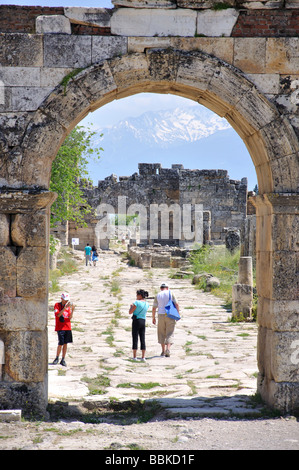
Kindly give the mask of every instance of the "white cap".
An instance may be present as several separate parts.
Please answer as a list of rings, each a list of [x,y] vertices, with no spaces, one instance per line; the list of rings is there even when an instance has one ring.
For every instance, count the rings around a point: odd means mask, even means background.
[[[64,301],[69,301],[70,299],[70,297],[68,293],[62,293],[61,295],[61,299],[66,300]]]
[[[168,288],[168,285],[166,283],[162,283],[160,287],[161,288]]]

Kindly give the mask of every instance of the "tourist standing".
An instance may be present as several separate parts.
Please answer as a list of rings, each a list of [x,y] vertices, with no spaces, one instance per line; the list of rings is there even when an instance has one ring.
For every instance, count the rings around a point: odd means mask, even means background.
[[[130,307],[129,314],[132,314],[132,340],[133,360],[136,361],[137,360],[138,338],[140,339],[140,348],[142,352],[142,361],[145,362],[146,361],[145,356],[146,349],[145,336],[145,330],[146,314],[149,307],[149,303],[145,300],[148,296],[148,292],[141,289],[136,292],[136,300]]]
[[[93,246],[92,249],[92,261],[94,266],[96,266],[96,262],[98,261],[98,254],[97,250],[95,246]]]
[[[91,254],[92,250],[88,242],[84,249],[85,253],[86,266],[91,265]]]
[[[168,304],[170,296],[169,295],[169,289],[167,284],[163,283],[160,287],[160,291],[157,295],[154,300],[152,311],[152,320],[153,324],[156,324],[156,312],[158,309],[158,326],[157,330],[158,338],[158,343],[161,344],[162,349],[161,356],[170,357],[170,348],[173,342],[176,320],[168,317],[166,313],[165,306]],[[171,298],[179,312],[179,306],[177,301],[173,293],[171,293]]]
[[[70,301],[69,293],[61,293],[61,302],[55,304],[54,308],[55,320],[55,331],[57,331],[58,337],[58,345],[57,350],[56,357],[53,362],[54,365],[58,363],[59,357],[62,350],[62,358],[60,364],[66,367],[65,359],[67,351],[67,344],[73,342],[71,326],[71,321],[75,307]]]

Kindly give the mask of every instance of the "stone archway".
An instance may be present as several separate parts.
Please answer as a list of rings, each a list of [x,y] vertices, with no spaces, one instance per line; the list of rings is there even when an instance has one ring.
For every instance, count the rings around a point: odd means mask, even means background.
[[[298,207],[299,143],[292,126],[267,99],[240,71],[220,60],[200,51],[189,52],[172,49],[148,49],[142,53],[130,54],[104,61],[66,77],[63,84],[55,88],[37,110],[19,119],[20,144],[11,151],[1,169],[1,184],[9,189],[0,197],[0,214],[6,237],[3,259],[8,256],[14,267],[12,286],[8,286],[9,294],[0,311],[4,323],[9,324],[8,308],[13,309],[15,325],[9,326],[9,331],[18,330],[18,340],[13,340],[9,333],[6,338],[14,344],[8,348],[12,352],[4,368],[11,384],[0,384],[0,391],[9,404],[12,400],[12,388],[15,403],[34,405],[38,402],[40,409],[46,404],[47,356],[45,349],[47,302],[47,262],[37,268],[34,260],[41,257],[47,258],[47,238],[49,227],[49,208],[54,198],[48,191],[52,162],[65,137],[77,123],[90,112],[111,101],[142,92],[172,93],[197,101],[228,120],[246,144],[256,169],[260,195],[254,202],[257,209],[257,285],[259,298],[258,315],[259,328],[258,349],[259,378],[258,389],[267,403],[280,410],[291,411],[299,406],[299,368],[291,360],[294,345],[299,336],[297,267],[298,263]],[[38,324],[33,324],[31,318],[38,304],[41,313]],[[25,346],[30,343],[37,349],[29,348],[32,354],[24,355]],[[24,268],[27,262],[33,266],[29,277]],[[18,393],[14,392],[21,382],[25,388]],[[20,319],[21,305],[26,314]]]

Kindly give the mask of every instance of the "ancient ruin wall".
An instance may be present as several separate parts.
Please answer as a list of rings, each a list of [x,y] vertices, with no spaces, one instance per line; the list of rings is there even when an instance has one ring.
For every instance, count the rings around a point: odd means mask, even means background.
[[[119,209],[119,197],[126,197],[126,209],[135,204],[144,205],[148,218],[148,228],[150,223],[150,206],[154,204],[162,208],[164,203],[170,208],[177,204],[182,212],[184,204],[192,207],[196,205],[202,205],[202,211],[211,211],[211,240],[216,244],[225,242],[225,228],[233,227],[242,232],[246,216],[247,198],[247,179],[237,180],[231,180],[226,170],[194,170],[184,169],[182,165],[173,165],[171,169],[163,168],[161,164],[156,164],[139,164],[139,172],[127,177],[119,177],[112,175],[99,182],[97,187],[89,187],[84,191],[84,195],[94,211],[102,204],[110,204],[114,209],[113,213],[117,214]],[[88,228],[76,228],[72,224],[69,234],[69,244],[72,238],[79,238],[80,242],[79,248],[83,248],[87,242],[98,245],[95,233],[96,219],[92,217],[87,220]],[[168,239],[157,238],[151,240],[149,232],[145,243],[180,244],[182,237],[175,239],[172,236]]]

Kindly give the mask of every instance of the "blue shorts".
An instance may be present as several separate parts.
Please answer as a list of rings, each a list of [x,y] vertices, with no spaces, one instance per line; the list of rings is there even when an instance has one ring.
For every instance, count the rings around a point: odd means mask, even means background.
[[[71,343],[73,342],[72,333],[72,331],[70,330],[62,330],[57,332],[58,334],[58,344],[59,346],[63,346],[64,344]]]

